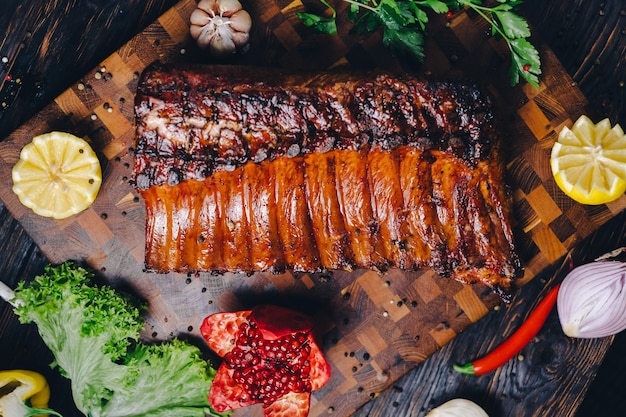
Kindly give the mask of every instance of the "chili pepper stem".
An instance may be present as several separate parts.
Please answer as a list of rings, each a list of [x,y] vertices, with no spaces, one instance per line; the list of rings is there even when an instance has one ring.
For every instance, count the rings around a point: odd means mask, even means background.
[[[463,365],[455,364],[453,366],[454,370],[459,373],[467,375],[475,375],[475,373],[474,368],[472,363],[468,363]]]

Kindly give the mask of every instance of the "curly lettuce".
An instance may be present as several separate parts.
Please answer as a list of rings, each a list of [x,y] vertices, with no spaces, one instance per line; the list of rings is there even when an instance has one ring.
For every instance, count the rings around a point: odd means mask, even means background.
[[[135,299],[110,287],[94,285],[93,272],[71,261],[57,266],[48,265],[43,273],[28,284],[21,281],[15,291],[15,311],[22,323],[34,322],[42,339],[52,352],[55,359],[54,366],[71,381],[72,396],[77,407],[84,415],[91,417],[148,417],[170,416],[184,417],[225,416],[209,407],[208,395],[215,371],[209,362],[203,359],[199,348],[179,339],[150,344],[141,341],[139,334],[145,323],[141,316],[144,306]]]

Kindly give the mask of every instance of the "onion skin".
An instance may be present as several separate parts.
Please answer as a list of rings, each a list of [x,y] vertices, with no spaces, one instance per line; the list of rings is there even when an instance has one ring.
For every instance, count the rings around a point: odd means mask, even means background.
[[[568,336],[574,338],[600,338],[614,335],[626,329],[626,263],[619,261],[597,261],[574,268],[565,278],[561,284],[557,300],[557,311],[563,332]]]
[[[487,413],[479,406],[475,403],[469,400],[461,398],[457,398],[448,401],[432,410],[425,417],[489,417]]]

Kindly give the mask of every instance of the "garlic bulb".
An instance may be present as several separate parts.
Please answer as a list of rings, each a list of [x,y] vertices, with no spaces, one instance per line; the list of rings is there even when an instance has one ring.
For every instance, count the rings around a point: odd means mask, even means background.
[[[487,413],[479,406],[475,403],[469,400],[460,398],[450,400],[436,408],[431,410],[425,417],[489,417]]]
[[[208,49],[216,55],[221,56],[234,53],[247,45],[252,22],[250,14],[242,9],[241,3],[237,0],[201,0],[190,16],[190,34],[197,42],[199,47]]]
[[[626,329],[626,263],[618,261],[596,261],[574,268],[564,279],[559,290],[557,301],[557,310],[562,329],[567,336],[578,338],[598,338],[613,335]]]

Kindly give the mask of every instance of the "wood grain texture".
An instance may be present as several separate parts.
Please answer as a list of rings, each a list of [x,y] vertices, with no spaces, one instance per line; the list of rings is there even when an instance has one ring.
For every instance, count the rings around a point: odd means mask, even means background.
[[[590,102],[590,111],[595,120],[607,117],[615,123],[626,124],[626,50],[626,5],[621,0],[576,0],[565,2],[545,2],[541,0],[526,0],[524,10],[530,22],[534,24],[537,32],[543,39],[547,40],[559,59]]]
[[[109,54],[121,46],[135,34],[151,23],[176,2],[175,0],[120,1],[112,0],[97,1],[93,0],[49,0],[43,5],[37,1],[5,0],[2,5],[4,11],[0,15],[0,25],[3,29],[4,38],[0,44],[0,56],[4,58],[0,66],[0,139],[5,137],[64,91],[81,76],[91,70]],[[68,62],[73,63],[66,67]]]
[[[501,315],[502,311],[490,313],[455,339],[414,371],[396,383],[398,388],[389,388],[361,412],[387,416],[392,409],[395,415],[423,415],[423,411],[446,398],[464,393],[474,394],[474,398],[486,398],[493,415],[572,415],[580,402],[579,391],[584,392],[611,341],[577,342],[567,346],[561,351],[567,353],[567,366],[556,367],[549,373],[543,372],[542,361],[529,365],[527,361],[514,362],[514,367],[481,379],[483,383],[467,377],[461,385],[454,385],[455,377],[449,373],[449,366],[454,359],[475,357],[478,343],[482,349],[491,346],[504,334],[510,333],[509,316]],[[96,11],[88,13],[76,3],[61,4],[52,0],[45,10],[39,10],[37,5],[26,2],[12,16],[19,16],[22,20],[2,15],[0,21],[10,27],[0,49],[0,55],[8,59],[2,70],[17,76],[2,85],[2,98],[6,93],[11,100],[7,110],[1,113],[0,127],[10,126],[2,137],[27,120],[85,74],[98,66],[111,52],[110,41],[121,33],[126,33],[117,45],[122,44],[134,33],[142,29],[135,20],[124,21],[129,12],[141,14],[142,8],[163,8],[154,13],[155,18],[168,8],[151,2],[128,2],[122,7],[113,1],[100,2]],[[526,9],[537,19],[532,21],[555,51],[583,92],[593,100],[597,95],[609,97],[594,105],[594,114],[610,115],[619,113],[620,91],[616,86],[625,72],[617,73],[620,64],[602,69],[597,65],[587,65],[588,71],[578,72],[576,67],[581,61],[592,62],[588,56],[610,57],[615,57],[614,51],[623,51],[624,37],[619,34],[624,26],[619,1],[593,2],[569,1],[547,4],[539,0],[528,0]],[[528,246],[536,242],[553,247],[552,242],[567,237],[568,223],[574,220],[578,229],[585,231],[584,236],[610,235],[608,240],[595,240],[609,246],[616,241],[615,233],[624,234],[623,228],[611,226],[603,228],[603,233],[593,233],[594,225],[587,219],[606,219],[606,212],[586,211],[576,207],[569,207],[567,219],[556,217],[564,234],[558,235],[542,227],[537,230]],[[541,206],[551,188],[538,189],[532,194],[546,172],[545,167],[535,167],[525,158],[515,165],[524,185],[522,218],[527,230],[531,230],[540,222],[552,218],[554,214],[538,216],[532,204]],[[286,49],[295,42],[288,25],[282,24],[277,30],[279,42],[275,39],[265,41],[272,51],[279,50],[277,43]],[[539,280],[534,280],[522,290],[513,305],[528,307],[528,300],[534,300],[543,286]],[[188,283],[199,292],[190,291],[198,302],[206,302],[200,291],[204,285],[212,291],[219,292],[228,287],[222,281],[209,279],[200,284],[193,279]],[[545,94],[533,100],[537,107],[525,109],[532,114],[539,108],[544,114],[555,115],[559,107]],[[76,24],[88,34],[75,51],[69,35],[74,29],[68,26],[68,22]],[[284,23],[276,7],[258,6],[266,22]],[[578,39],[606,39],[609,47],[600,42],[589,43],[590,52],[570,46]],[[123,195],[120,200],[120,205],[131,208],[125,214],[136,220],[138,211],[133,209],[135,202],[133,196]],[[154,312],[165,316],[172,312],[156,295]],[[100,16],[100,24],[116,30],[98,35],[101,28],[87,22]],[[538,123],[522,144],[532,144],[542,127]],[[15,255],[15,265],[27,263],[28,255],[20,249]],[[547,405],[536,408],[524,399],[543,397]],[[571,381],[563,386],[541,382],[553,374],[554,380]],[[366,342],[374,349],[379,346],[371,332],[367,332]],[[529,159],[546,148],[531,145],[528,150]],[[21,226],[13,221],[14,229],[5,230],[9,236],[22,233]],[[520,381],[537,380],[534,384],[513,383],[510,372],[515,372]],[[45,39],[54,39],[54,33],[71,42],[48,42],[44,49]],[[315,51],[315,40],[306,42],[305,52]],[[444,325],[438,333],[439,340],[446,340],[446,330]],[[600,13],[587,13],[602,9],[612,11],[602,19]],[[315,283],[304,277],[302,287],[314,287]],[[332,44],[332,51],[345,49],[343,43]],[[159,294],[153,287],[141,289],[150,295]],[[271,282],[278,287],[286,285],[279,277]],[[349,323],[355,311],[346,310],[345,318]],[[15,21],[35,22],[31,25],[15,26]],[[378,39],[372,37],[365,45],[373,47]],[[617,225],[626,223],[622,215],[617,215]],[[40,252],[31,243],[25,251]],[[559,333],[555,323],[552,319],[549,329]],[[40,66],[41,71],[17,71]],[[122,143],[117,142],[111,149],[113,155]],[[561,105],[579,107],[575,100]],[[607,31],[619,36],[599,37]],[[33,271],[25,270],[21,276],[32,276]],[[354,303],[363,302],[363,298],[357,294]],[[42,19],[43,14],[49,12],[52,19]],[[358,62],[358,54],[354,51],[351,57]],[[21,75],[26,75],[20,83],[15,82]],[[395,400],[404,408],[393,407]],[[554,22],[561,22],[560,29],[556,29]],[[64,20],[69,11],[73,19]],[[439,64],[436,68],[447,68],[447,64]],[[563,47],[554,49],[553,42]],[[567,88],[567,83],[562,83],[559,88]],[[376,391],[369,392],[365,394],[376,396]],[[492,344],[485,347],[485,342],[492,340]],[[74,9],[80,9],[81,13],[73,13]],[[589,36],[581,36],[581,29]],[[263,59],[277,59],[275,55]],[[2,253],[14,252],[6,248]],[[558,250],[550,256],[558,257]],[[569,372],[575,366],[578,372]],[[569,19],[559,19],[569,14]],[[34,37],[37,42],[27,42]],[[124,160],[113,163],[126,164]],[[418,391],[421,399],[414,397]],[[66,104],[73,101],[59,100]],[[344,353],[351,357],[347,349]],[[404,386],[406,380],[412,381]],[[14,267],[11,261],[9,269]]]

